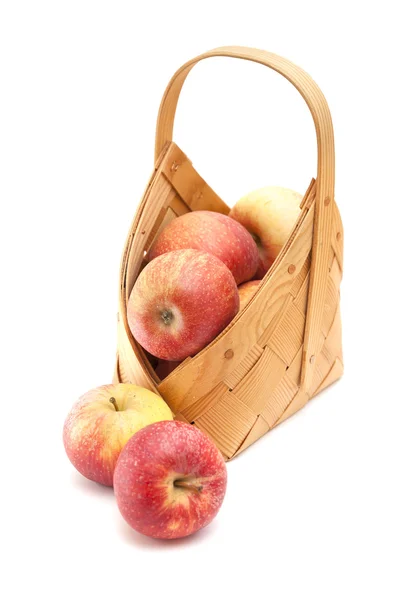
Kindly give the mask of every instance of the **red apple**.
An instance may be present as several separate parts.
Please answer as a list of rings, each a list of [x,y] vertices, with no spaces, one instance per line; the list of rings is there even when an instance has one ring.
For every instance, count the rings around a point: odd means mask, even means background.
[[[180,361],[198,352],[210,342],[226,327],[239,310],[239,296],[235,281],[229,269],[216,257],[208,253],[190,249],[167,252],[147,264],[138,277],[130,296],[127,309],[129,327],[135,339],[148,351],[159,358],[170,361]]]
[[[122,515],[132,528],[145,535],[156,538],[174,539],[187,536],[208,525],[216,515],[222,503],[226,489],[227,475],[224,459],[219,451],[206,434],[194,426],[179,421],[163,422],[146,427],[133,436],[126,445],[119,458],[114,475],[114,490],[119,509]]]
[[[262,279],[272,264],[288,238],[293,227],[300,213],[301,194],[289,189],[280,187],[266,187],[250,193],[239,200],[229,213],[231,218],[242,224],[250,233],[256,242],[260,258],[259,265],[254,278]]]
[[[79,399],[70,412],[64,424],[63,439],[67,454],[71,462],[80,473],[89,479],[107,486],[113,486],[113,472],[121,450],[128,440],[141,428],[152,423],[172,418],[172,412],[161,397],[149,390],[132,384],[118,384],[116,385],[107,385],[91,390]]]
[[[148,254],[148,259],[152,260],[158,256],[171,251],[190,248],[207,252],[216,256],[230,269],[238,285],[242,282],[249,280],[253,277],[257,269],[259,260],[255,242],[242,225],[227,216],[220,213],[208,211],[193,211],[177,218],[170,222],[157,237]]]
[[[251,280],[253,281],[246,282],[242,284],[238,287],[238,291],[240,300],[240,311],[243,310],[250,300],[254,295],[262,282],[262,280]]]

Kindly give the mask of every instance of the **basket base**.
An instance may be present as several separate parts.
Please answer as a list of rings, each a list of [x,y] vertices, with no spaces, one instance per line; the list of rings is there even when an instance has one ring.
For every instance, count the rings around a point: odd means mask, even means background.
[[[344,369],[342,361],[337,357],[334,363],[328,373],[311,398],[306,394],[298,392],[279,419],[271,428],[265,419],[259,414],[256,421],[244,440],[241,445],[231,457],[221,451],[226,462],[240,454],[244,450],[261,438],[272,429],[280,424],[305,406],[309,400],[313,398],[328,387],[339,380],[343,376]],[[113,377],[113,383],[122,383],[120,376],[119,359],[117,356]],[[178,413],[173,416],[177,420],[189,423],[182,413]],[[131,382],[140,385],[137,381]],[[212,440],[217,444],[216,438]]]

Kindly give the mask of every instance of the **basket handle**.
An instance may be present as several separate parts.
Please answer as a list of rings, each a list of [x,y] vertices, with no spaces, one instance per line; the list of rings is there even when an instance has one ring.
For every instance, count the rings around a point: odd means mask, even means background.
[[[316,354],[321,333],[321,325],[324,306],[329,265],[329,254],[331,242],[332,212],[334,193],[334,141],[333,128],[329,108],[325,98],[314,80],[302,69],[286,59],[266,51],[245,47],[232,46],[217,48],[200,55],[184,64],[174,75],[168,85],[161,102],[157,121],[155,151],[155,159],[157,160],[166,143],[172,141],[175,113],[182,86],[188,74],[195,64],[204,59],[218,56],[238,58],[255,62],[265,65],[279,73],[289,80],[300,93],[307,104],[313,117],[317,139],[318,156],[315,207],[315,215],[309,292],[304,345],[302,376],[302,388],[306,393],[311,387]]]

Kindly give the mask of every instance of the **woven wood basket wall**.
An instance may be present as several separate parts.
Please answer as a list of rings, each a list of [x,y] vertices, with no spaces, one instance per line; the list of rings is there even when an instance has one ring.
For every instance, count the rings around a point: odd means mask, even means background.
[[[131,227],[122,258],[118,323],[118,350],[114,381],[135,383],[158,392],[167,402],[177,418],[195,424],[213,439],[226,459],[230,459],[305,405],[308,400],[340,377],[343,371],[339,293],[343,262],[343,231],[340,215],[334,199],[334,139],[330,113],[324,96],[309,75],[287,60],[268,52],[242,47],[223,47],[208,52],[186,63],[172,78],[163,97],[157,121],[155,168]],[[318,156],[317,176],[312,181],[302,200],[302,210],[289,238],[252,300],[219,336],[196,356],[188,358],[161,382],[143,350],[132,337],[127,323],[126,308],[129,294],[144,263],[144,257],[156,236],[171,219],[190,211],[206,209],[228,214],[229,208],[197,173],[188,158],[172,140],[174,116],[182,85],[191,68],[200,60],[216,56],[225,56],[249,60],[266,65],[286,77],[302,95],[312,114],[317,134]]]

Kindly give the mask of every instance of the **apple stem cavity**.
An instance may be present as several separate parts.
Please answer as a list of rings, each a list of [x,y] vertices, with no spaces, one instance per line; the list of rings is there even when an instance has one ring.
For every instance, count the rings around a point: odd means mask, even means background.
[[[118,406],[115,398],[113,397],[112,396],[109,400],[109,401],[114,407],[116,411],[119,411],[119,407]]]
[[[190,491],[194,493],[199,494],[201,493],[203,489],[203,485],[196,485],[190,482],[180,479],[174,481],[174,487],[182,488]]]
[[[251,235],[254,241],[258,247],[261,246],[261,239],[256,233],[252,233],[251,231]]]
[[[163,321],[165,325],[169,325],[172,321],[174,317],[174,316],[171,310],[167,309],[164,309],[161,313],[161,318]]]

